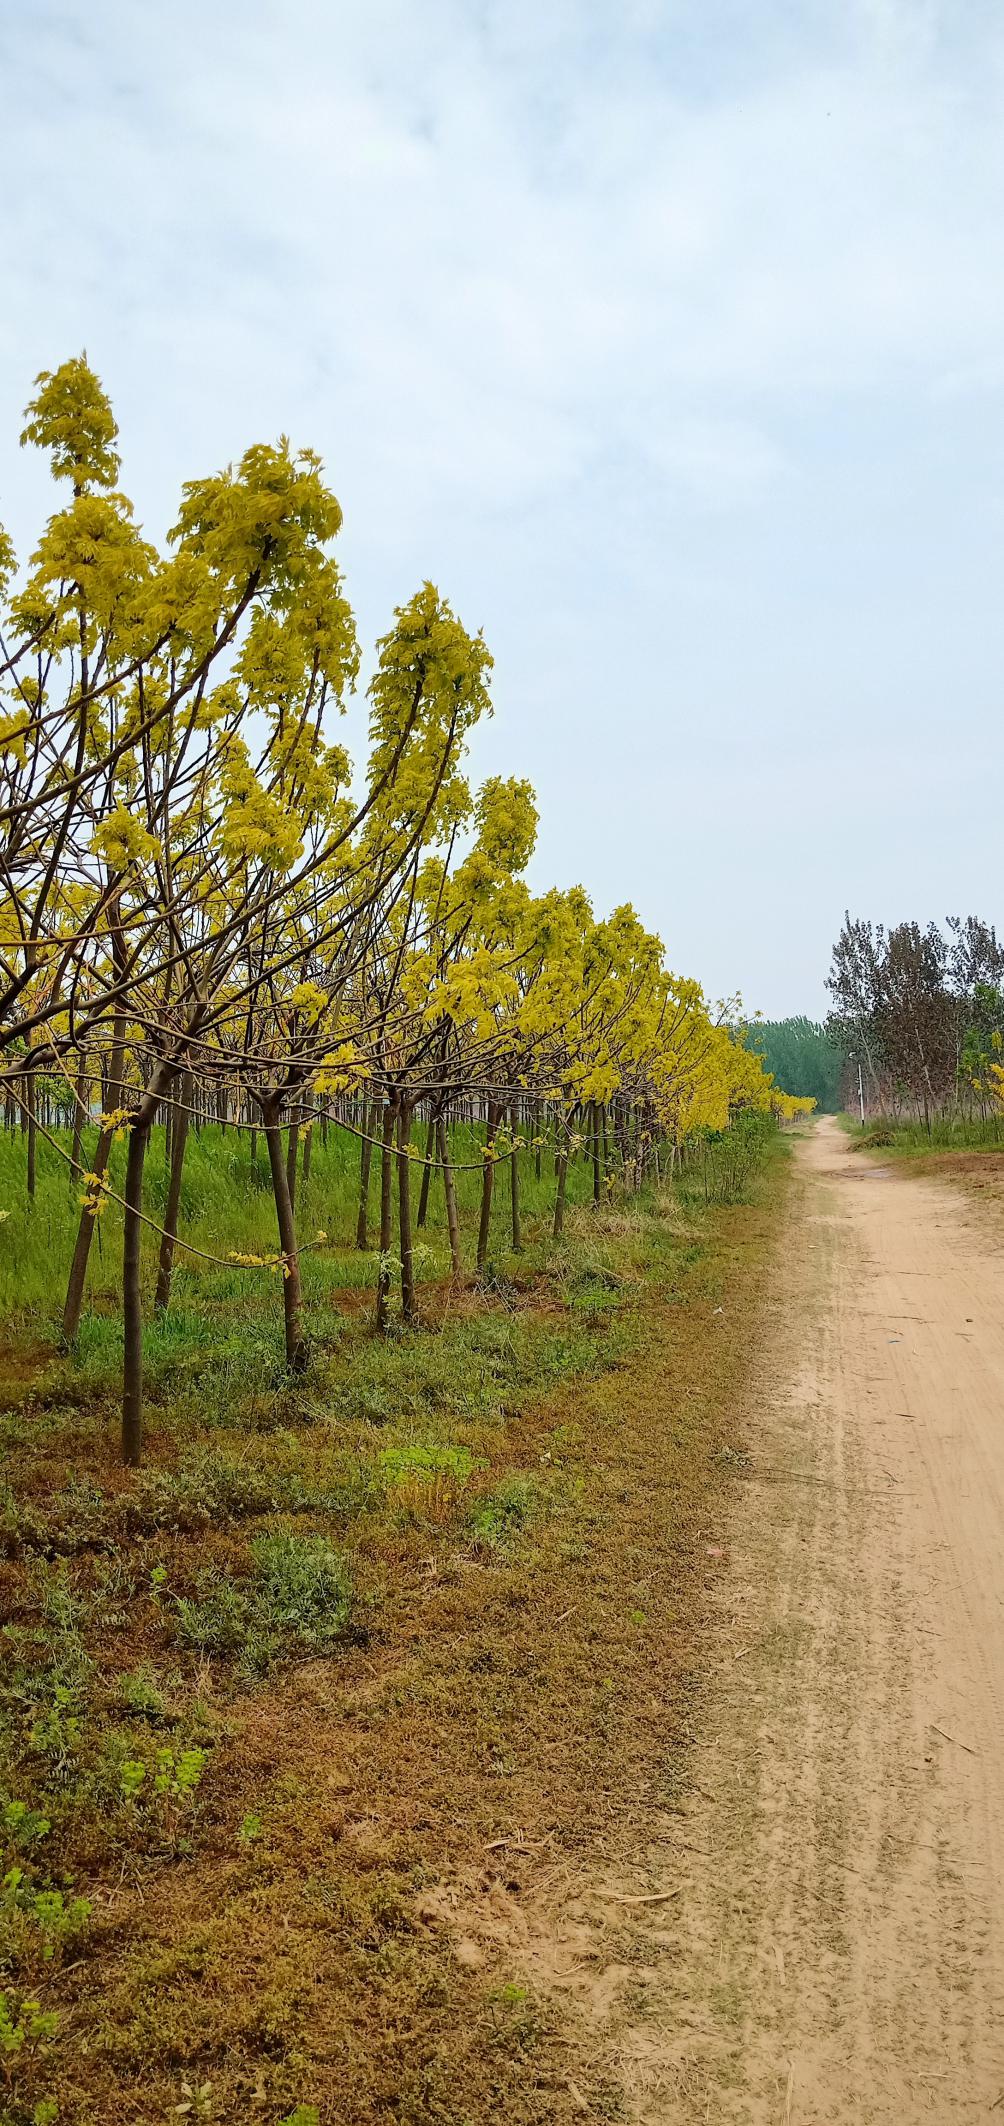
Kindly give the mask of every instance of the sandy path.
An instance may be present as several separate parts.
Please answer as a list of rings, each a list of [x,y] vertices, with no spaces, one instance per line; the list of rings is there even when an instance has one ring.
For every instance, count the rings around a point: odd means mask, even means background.
[[[716,1665],[683,1813],[667,1810],[665,1832],[628,1889],[684,1884],[668,1904],[627,1911],[605,1940],[618,1983],[610,2013],[629,2116],[639,2126],[676,2122],[880,2122],[1004,2120],[1004,1230],[950,1185],[879,1169],[826,1120],[799,1142],[796,1201],[759,1404],[750,1414],[751,1469],[741,1487],[720,1568],[723,1605]]]

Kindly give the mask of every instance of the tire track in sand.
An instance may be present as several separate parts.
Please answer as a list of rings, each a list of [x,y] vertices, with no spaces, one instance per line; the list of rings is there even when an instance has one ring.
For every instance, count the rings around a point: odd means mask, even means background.
[[[825,1119],[797,1144],[798,1181],[763,1372],[748,1421],[753,1463],[735,1504],[713,1670],[683,1806],[638,1863],[648,1882],[681,1885],[670,1906],[628,1914],[617,1935],[622,1985],[608,2019],[628,2116],[636,2125],[831,2126],[1004,2119],[1004,1238],[982,1210],[944,1184],[884,1169],[855,1154],[837,1124]]]

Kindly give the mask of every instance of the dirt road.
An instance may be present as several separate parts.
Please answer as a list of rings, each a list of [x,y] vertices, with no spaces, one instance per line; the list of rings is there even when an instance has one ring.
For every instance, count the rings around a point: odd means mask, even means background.
[[[664,1832],[622,1892],[653,1895],[673,1885],[664,1903],[623,1907],[607,1940],[607,1999],[629,2117],[641,2126],[704,2122],[821,2126],[825,2123],[1004,2120],[1004,1226],[951,1185],[881,1168],[825,1119],[799,1142],[795,1208],[758,1403],[749,1416],[751,1460],[722,1543],[719,1647],[683,1811],[667,1810]],[[596,1925],[596,1904],[570,1917]]]

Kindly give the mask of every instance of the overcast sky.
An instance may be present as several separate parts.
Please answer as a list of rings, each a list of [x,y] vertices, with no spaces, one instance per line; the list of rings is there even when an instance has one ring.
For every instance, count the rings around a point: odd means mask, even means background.
[[[583,882],[600,910],[628,898],[662,935],[672,966],[773,1015],[824,1009],[823,979],[844,906],[888,920],[1001,910],[1002,519],[1004,515],[1004,11],[999,0],[267,0],[0,1],[2,300],[0,304],[0,516],[25,548],[52,503],[38,461],[15,444],[34,373],[85,347],[111,393],[121,427],[124,483],[152,535],[169,524],[180,483],[283,431],[320,449],[345,512],[341,557],[365,637],[427,576],[494,650],[496,719],[476,747],[475,770],[530,775],[542,808],[536,884]]]

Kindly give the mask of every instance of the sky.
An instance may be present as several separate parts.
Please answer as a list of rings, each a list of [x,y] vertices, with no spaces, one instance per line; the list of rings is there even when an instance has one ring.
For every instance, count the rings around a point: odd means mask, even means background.
[[[123,481],[150,536],[164,536],[182,483],[281,433],[319,450],[346,516],[339,551],[364,641],[371,643],[427,577],[493,650],[495,718],[475,739],[472,772],[529,775],[542,812],[533,884],[585,884],[599,913],[631,899],[678,971],[771,1016],[826,1010],[825,973],[844,909],[887,921],[973,912],[1000,918],[1001,694],[1004,671],[1004,11],[997,0],[356,0],[174,0],[168,9],[125,0],[0,0],[2,275],[0,310],[0,516],[26,553],[56,498],[38,457],[17,447],[22,412],[36,373],[85,348],[111,396],[122,433]]]

